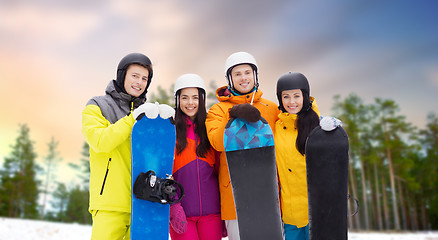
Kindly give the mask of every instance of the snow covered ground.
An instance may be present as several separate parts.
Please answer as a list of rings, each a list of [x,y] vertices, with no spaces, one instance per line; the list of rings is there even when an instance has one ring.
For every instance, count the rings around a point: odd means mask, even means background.
[[[13,219],[0,217],[0,240],[6,239],[9,240],[37,240],[41,239],[48,240],[83,240],[90,239],[91,231],[91,226],[75,224],[68,224],[31,220]],[[438,231],[432,232],[402,233],[380,233],[376,232],[362,233],[349,233],[349,239],[352,240],[438,240]]]

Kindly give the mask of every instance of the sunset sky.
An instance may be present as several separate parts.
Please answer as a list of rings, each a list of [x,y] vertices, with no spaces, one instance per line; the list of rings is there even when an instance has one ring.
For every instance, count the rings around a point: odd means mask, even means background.
[[[310,81],[311,93],[317,100],[322,115],[331,115],[334,95],[340,94],[343,98],[354,92],[367,103],[373,103],[375,98],[393,99],[400,107],[400,114],[406,116],[408,121],[421,128],[425,126],[427,113],[438,111],[438,2],[433,0],[377,1],[321,0],[299,1],[283,0],[259,1],[135,0],[60,1],[50,0],[4,1],[0,0],[0,143],[0,161],[11,152],[10,145],[14,144],[20,124],[28,124],[39,162],[47,153],[47,144],[52,136],[59,142],[60,155],[64,161],[58,168],[57,179],[66,182],[74,181],[74,176],[66,166],[66,162],[78,162],[84,138],[81,133],[81,112],[90,97],[103,94],[108,81],[115,78],[117,64],[122,57],[131,52],[142,52],[151,58],[154,66],[154,78],[149,92],[154,92],[159,85],[166,89],[183,73],[197,73],[207,82],[214,81],[217,86],[225,85],[224,70],[225,59],[235,51],[248,51],[256,57],[260,71],[259,78],[264,97],[276,102],[275,85],[279,76],[288,71],[303,72]]]

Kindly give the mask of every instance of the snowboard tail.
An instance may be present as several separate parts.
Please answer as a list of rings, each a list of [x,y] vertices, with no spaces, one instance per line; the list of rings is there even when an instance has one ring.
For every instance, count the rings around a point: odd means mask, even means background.
[[[314,240],[318,239],[337,240],[344,240],[348,239],[347,230],[347,209],[348,187],[349,147],[347,134],[341,126],[331,131],[324,131],[318,126],[309,135],[306,145],[306,155],[307,178],[309,209],[309,239]]]

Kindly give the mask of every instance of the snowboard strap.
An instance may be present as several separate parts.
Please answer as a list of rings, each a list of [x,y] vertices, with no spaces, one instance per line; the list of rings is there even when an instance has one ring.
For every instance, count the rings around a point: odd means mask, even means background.
[[[355,198],[350,196],[352,195],[348,194],[347,195],[347,200],[349,200],[351,198],[355,201],[356,205],[356,209],[354,213],[349,215],[349,217],[351,217],[357,214],[359,210],[360,206],[359,205],[359,201]]]
[[[164,178],[157,177],[154,171],[150,170],[146,173],[141,172],[137,177],[134,184],[133,188],[133,192],[136,198],[146,200],[153,202],[158,202],[162,204],[173,204],[177,203],[181,201],[184,195],[184,190],[181,184],[173,180],[171,176]],[[179,199],[177,195],[178,189],[180,193]]]

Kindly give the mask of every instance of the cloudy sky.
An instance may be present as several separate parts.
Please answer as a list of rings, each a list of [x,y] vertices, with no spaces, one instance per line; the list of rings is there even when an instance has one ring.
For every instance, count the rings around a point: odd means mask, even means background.
[[[40,159],[47,154],[47,144],[52,136],[59,141],[59,150],[64,162],[77,162],[80,157],[81,148],[84,140],[81,133],[81,112],[90,97],[103,94],[107,83],[115,77],[117,64],[122,57],[131,52],[141,52],[150,57],[154,65],[154,76],[150,92],[161,86],[166,89],[183,73],[198,73],[208,82],[214,81],[218,87],[226,84],[223,71],[225,59],[232,53],[238,51],[248,51],[256,57],[260,70],[260,85],[265,97],[275,102],[275,83],[279,76],[288,71],[303,72],[310,80],[311,94],[317,99],[322,115],[330,115],[334,96],[339,93],[343,98],[354,92],[367,103],[372,103],[376,97],[394,100],[400,107],[400,114],[419,127],[424,127],[428,112],[438,113],[438,27],[438,2],[432,0],[410,1],[390,0],[386,1],[310,0],[233,1],[167,0],[122,0],[70,1],[40,0],[16,1],[0,0],[0,134],[0,160],[9,154],[18,132],[18,124],[27,124],[30,128],[30,134]],[[58,174],[58,178],[71,179],[69,174]]]

